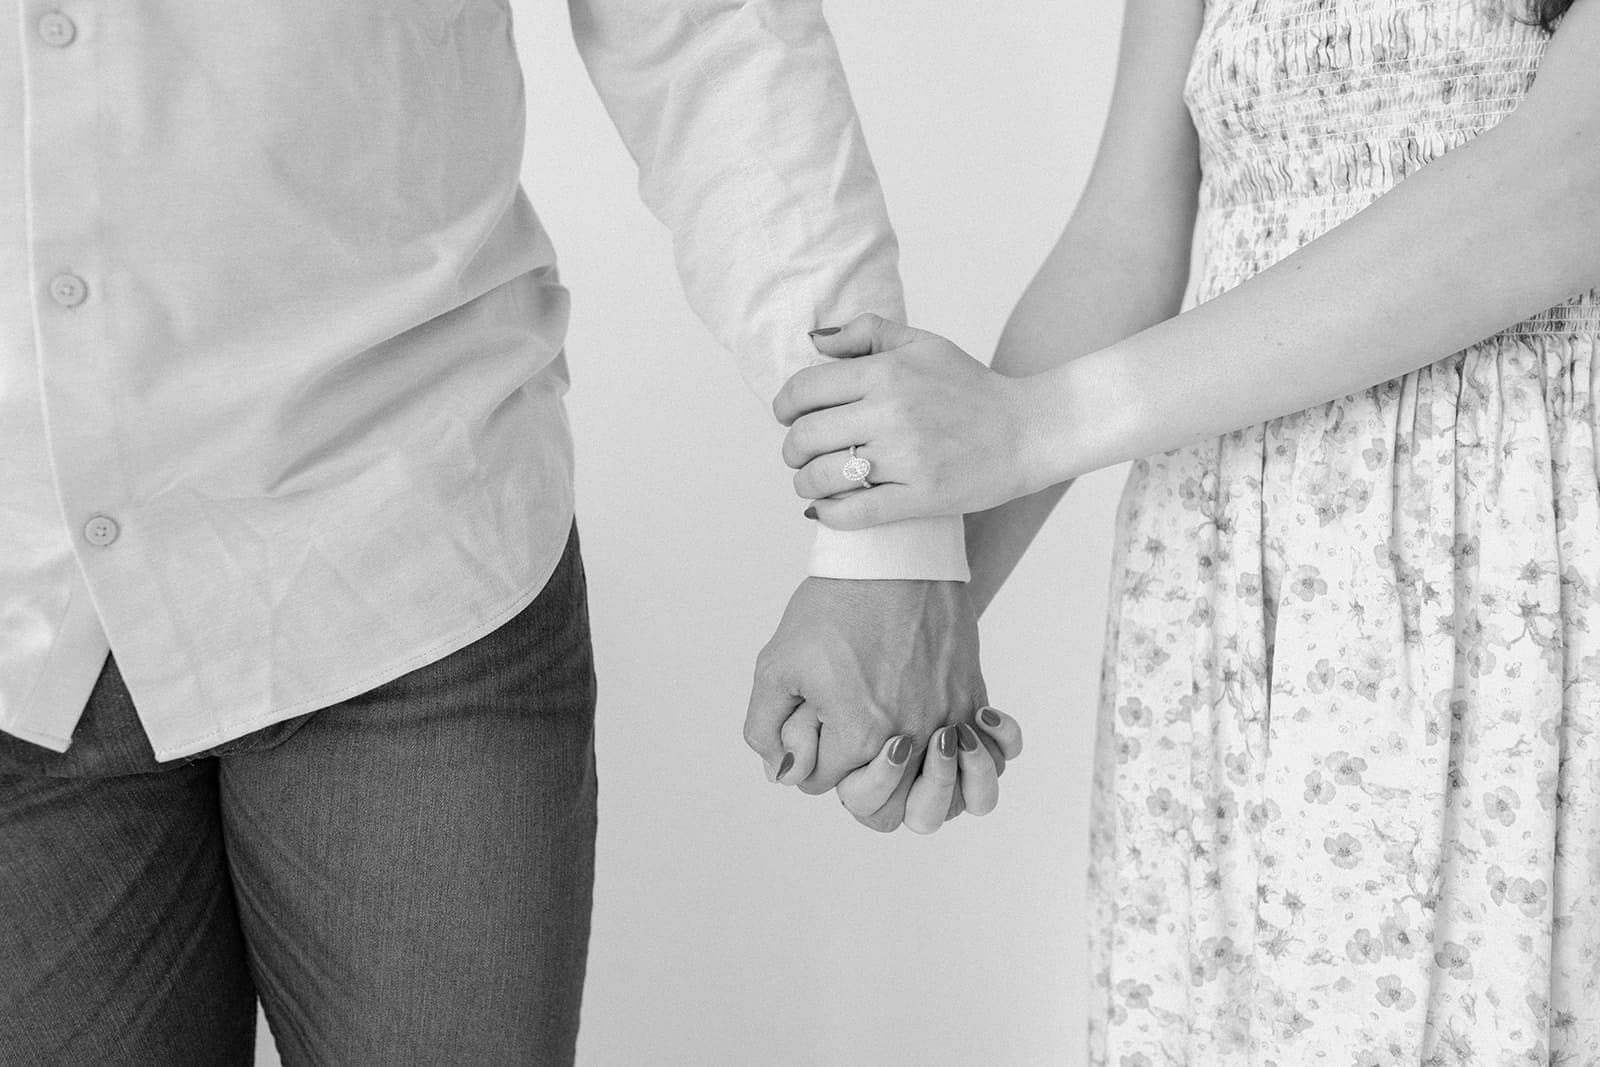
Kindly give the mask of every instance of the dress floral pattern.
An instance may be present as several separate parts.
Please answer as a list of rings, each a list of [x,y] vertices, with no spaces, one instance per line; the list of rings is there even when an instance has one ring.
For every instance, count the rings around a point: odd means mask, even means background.
[[[1600,1065],[1600,417],[1600,294],[1590,293],[1384,386],[1135,464],[1121,503],[1096,758],[1090,887],[1094,994],[1089,1039],[1095,1064]],[[1360,210],[1408,174],[1501,120],[1531,85],[1547,38],[1501,0],[1210,0],[1185,93],[1201,139],[1203,178],[1188,306],[1229,289]]]

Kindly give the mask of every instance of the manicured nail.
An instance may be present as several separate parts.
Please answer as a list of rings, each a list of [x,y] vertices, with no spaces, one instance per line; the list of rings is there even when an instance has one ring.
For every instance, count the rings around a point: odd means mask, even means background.
[[[804,517],[812,520],[816,520],[818,516],[815,506],[808,506],[803,513]]]
[[[947,727],[940,732],[937,743],[939,755],[945,758],[951,758],[955,755],[957,747],[957,733],[955,727]]]
[[[979,710],[979,717],[983,724],[992,728],[1000,727],[1002,720],[1001,716],[997,710],[988,706],[986,706]]]
[[[793,766],[796,758],[792,752],[785,752],[774,780],[779,781]]]
[[[976,751],[979,746],[979,741],[975,730],[968,723],[961,723],[957,728],[959,745],[962,750],[968,752]]]
[[[902,735],[895,739],[889,750],[888,757],[890,764],[897,766],[903,766],[909,758],[913,747],[912,738]]]
[[[842,328],[836,326],[834,327],[829,327],[814,329],[808,332],[810,336],[815,337],[831,336],[840,332]]]

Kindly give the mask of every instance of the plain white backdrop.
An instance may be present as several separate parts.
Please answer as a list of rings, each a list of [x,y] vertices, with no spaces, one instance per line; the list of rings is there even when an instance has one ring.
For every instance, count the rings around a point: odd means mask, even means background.
[[[575,306],[568,348],[578,460],[578,503],[600,671],[599,750],[601,784],[598,880],[580,1065],[1015,1065],[1084,1063],[1086,806],[1112,522],[1124,469],[1100,472],[1075,486],[983,623],[986,675],[994,702],[1022,719],[1028,749],[1003,778],[1001,807],[987,819],[962,818],[931,838],[877,835],[857,826],[834,800],[770,786],[740,738],[751,665],[803,571],[810,532],[778,454],[780,431],[680,298],[666,232],[637,201],[633,166],[588,84],[558,0],[512,0],[529,96],[525,186],[556,242]],[[1014,302],[1059,232],[1085,181],[1110,95],[1120,11],[1116,4],[1032,0],[840,0],[828,9],[898,232],[912,322],[945,334],[986,360]],[[258,1063],[278,1064],[263,1022]]]

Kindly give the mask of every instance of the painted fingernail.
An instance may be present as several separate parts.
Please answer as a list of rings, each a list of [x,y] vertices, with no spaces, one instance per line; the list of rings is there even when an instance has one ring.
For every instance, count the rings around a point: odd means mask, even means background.
[[[781,780],[783,776],[793,767],[795,760],[795,755],[791,752],[786,751],[775,776],[775,781]]]
[[[889,749],[888,758],[891,765],[902,766],[907,762],[913,747],[912,738],[902,735],[894,740]]]
[[[808,506],[803,513],[804,517],[808,519],[814,520],[818,517],[816,509],[814,506]]]
[[[840,332],[842,328],[835,326],[815,329],[808,331],[810,336],[815,337],[831,336]]]
[[[1002,720],[1001,715],[997,710],[988,706],[986,706],[979,710],[979,717],[983,724],[991,728],[1000,727]]]
[[[939,754],[945,758],[950,758],[955,755],[957,747],[957,733],[955,727],[947,727],[940,732],[937,743]]]
[[[962,750],[968,752],[974,752],[979,746],[979,741],[975,730],[968,723],[962,723],[957,727],[959,745]]]

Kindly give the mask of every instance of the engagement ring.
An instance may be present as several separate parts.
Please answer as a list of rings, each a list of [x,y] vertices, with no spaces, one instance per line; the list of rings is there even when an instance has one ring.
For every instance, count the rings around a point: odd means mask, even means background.
[[[871,470],[871,462],[865,458],[857,455],[857,446],[850,446],[850,458],[843,464],[842,475],[847,481],[860,483],[864,487],[868,487],[868,480]]]

